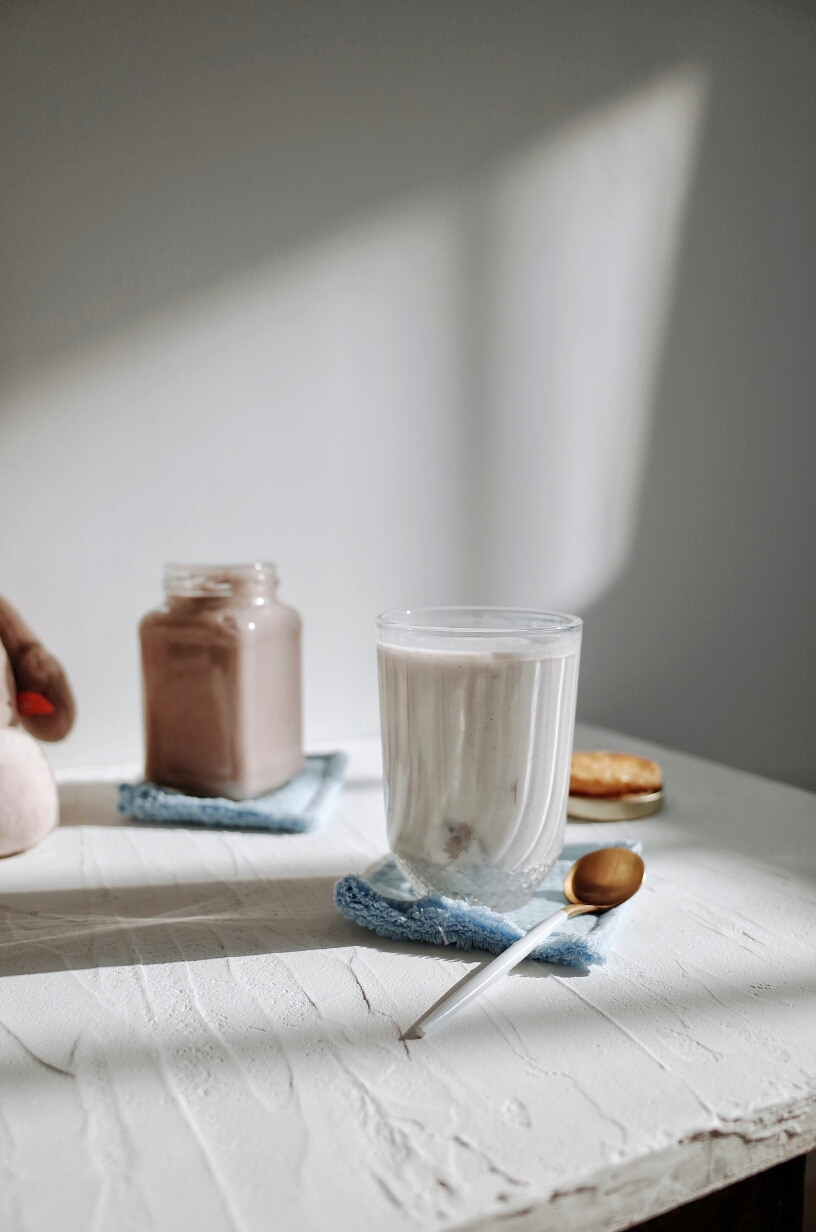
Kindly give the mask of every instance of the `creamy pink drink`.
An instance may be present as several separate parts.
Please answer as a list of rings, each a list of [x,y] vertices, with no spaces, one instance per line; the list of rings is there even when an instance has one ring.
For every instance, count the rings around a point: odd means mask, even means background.
[[[165,577],[166,605],[147,615],[139,625],[142,655],[147,780],[194,794],[239,800],[261,794],[282,785],[302,769],[304,762],[301,731],[300,619],[296,611],[277,601],[275,566],[168,566]]]
[[[384,616],[377,623],[383,754],[389,843],[405,872],[421,888],[507,910],[524,904],[554,863],[562,846],[568,796],[582,625],[576,617],[492,609],[434,609]]]

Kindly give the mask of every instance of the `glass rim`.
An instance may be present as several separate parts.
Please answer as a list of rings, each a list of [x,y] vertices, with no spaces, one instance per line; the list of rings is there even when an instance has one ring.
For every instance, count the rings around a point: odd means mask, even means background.
[[[255,574],[265,570],[276,572],[276,564],[269,561],[256,560],[251,562],[231,563],[191,563],[176,561],[167,562],[164,566],[165,572],[184,574],[193,572],[205,574],[230,572]]]
[[[279,580],[276,565],[271,562],[256,561],[251,563],[233,564],[190,564],[178,562],[165,563],[163,578],[166,592],[177,597],[195,598],[225,596],[232,594],[236,583],[250,584],[254,582],[258,585],[271,584],[276,586]]]
[[[383,632],[411,632],[456,637],[501,637],[516,634],[558,634],[578,631],[584,622],[578,616],[536,609],[473,605],[455,605],[451,606],[426,607],[381,613],[375,620],[377,630]],[[473,624],[438,623],[432,618],[459,615],[464,616],[469,613],[495,619],[489,623]]]

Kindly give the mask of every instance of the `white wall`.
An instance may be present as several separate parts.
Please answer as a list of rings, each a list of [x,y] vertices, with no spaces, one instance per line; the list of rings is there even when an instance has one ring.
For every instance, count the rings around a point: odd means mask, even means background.
[[[338,239],[191,312],[166,318],[38,381],[30,379],[6,398],[0,418],[0,440],[5,478],[0,493],[4,586],[68,667],[79,699],[80,720],[68,742],[49,751],[57,764],[128,762],[140,756],[140,706],[136,627],[139,616],[160,601],[163,562],[274,559],[282,576],[282,597],[296,605],[305,617],[307,730],[314,741],[376,730],[373,616],[386,604],[430,600],[460,585],[458,422],[449,218],[428,209]]]
[[[58,766],[132,761],[141,747],[135,622],[157,599],[165,560],[270,557],[279,562],[283,594],[305,614],[307,731],[314,742],[373,731],[377,720],[371,617],[385,605],[483,599],[577,607],[587,618],[579,712],[590,719],[815,786],[816,692],[801,685],[816,669],[814,424],[816,23],[807,5],[679,0],[673,3],[515,0],[300,3],[45,1],[0,11],[0,159],[4,168],[0,276],[0,591],[16,602],[69,669],[81,709],[75,735],[51,751]]]
[[[583,611],[611,586],[630,554],[682,221],[704,113],[705,75],[700,69],[678,72],[564,127],[525,153],[497,176],[487,207],[487,275],[482,286],[485,446],[480,489],[482,516],[475,526],[483,565],[479,594],[494,602]]]
[[[311,743],[369,734],[379,726],[372,618],[382,608],[479,598],[571,609],[600,594],[626,560],[668,281],[700,112],[701,80],[687,72],[584,119],[435,204],[423,202],[311,247],[196,305],[127,334],[7,393],[0,418],[0,446],[7,478],[0,494],[4,585],[68,666],[80,701],[80,721],[67,743],[50,751],[56,765],[129,763],[141,757],[136,622],[157,600],[164,561],[275,558],[284,579],[283,595],[302,611],[305,623],[306,728]],[[484,334],[476,340],[465,302],[469,275],[483,267]],[[478,340],[484,379],[480,416],[470,414],[467,357]],[[484,218],[481,246],[463,228],[475,211]]]

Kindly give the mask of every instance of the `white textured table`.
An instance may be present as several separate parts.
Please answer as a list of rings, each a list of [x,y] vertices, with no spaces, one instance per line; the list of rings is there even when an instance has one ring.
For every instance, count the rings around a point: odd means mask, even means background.
[[[642,836],[649,872],[617,954],[607,967],[583,977],[526,964],[437,1036],[405,1045],[398,1034],[482,957],[388,943],[340,918],[330,897],[336,876],[366,867],[385,847],[380,786],[371,782],[350,786],[324,835],[281,837],[117,825],[110,785],[68,784],[63,789],[64,826],[36,851],[0,863],[2,985],[0,1001],[0,1228],[28,1232],[285,1230],[550,1229],[567,1232],[622,1228],[816,1145],[816,796],[672,753],[657,751],[666,771],[668,807],[659,818],[617,826],[574,826],[573,835]],[[646,744],[583,729],[578,743],[652,751]]]

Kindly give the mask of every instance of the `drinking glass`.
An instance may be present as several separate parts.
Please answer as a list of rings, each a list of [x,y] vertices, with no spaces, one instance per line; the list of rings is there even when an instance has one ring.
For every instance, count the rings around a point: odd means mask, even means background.
[[[475,607],[422,608],[382,615],[376,620],[386,810],[389,844],[404,872],[418,888],[505,911],[524,905],[556,860],[562,846],[569,786],[582,625],[578,617],[531,610]]]

